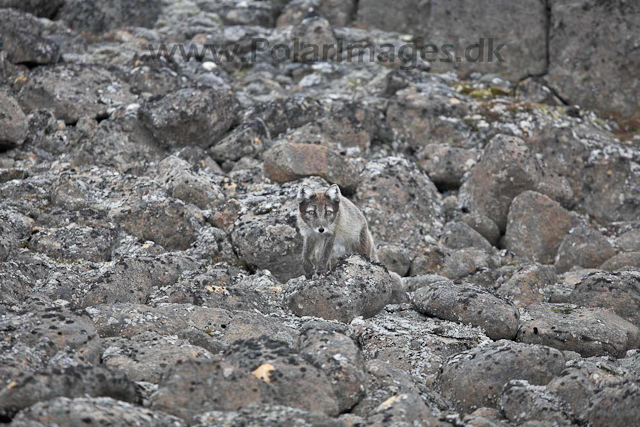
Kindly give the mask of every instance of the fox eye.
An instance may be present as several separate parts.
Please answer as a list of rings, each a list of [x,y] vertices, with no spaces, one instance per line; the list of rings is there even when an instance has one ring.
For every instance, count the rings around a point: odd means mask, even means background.
[[[329,216],[333,215],[333,211],[329,210],[326,212],[327,217],[328,216]]]

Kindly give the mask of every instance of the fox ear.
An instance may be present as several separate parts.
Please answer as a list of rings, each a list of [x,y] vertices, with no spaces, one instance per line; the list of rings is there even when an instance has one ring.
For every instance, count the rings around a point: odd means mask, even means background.
[[[297,195],[297,199],[299,203],[300,202],[306,201],[311,199],[314,194],[313,190],[309,187],[305,185],[303,185],[299,190]]]
[[[338,185],[334,184],[326,191],[326,195],[330,198],[329,199],[335,202],[340,202],[341,192]]]

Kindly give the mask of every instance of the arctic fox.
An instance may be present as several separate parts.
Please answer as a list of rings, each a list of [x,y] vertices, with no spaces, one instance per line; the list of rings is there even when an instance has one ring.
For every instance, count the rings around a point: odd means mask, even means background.
[[[335,265],[337,259],[342,255],[358,253],[364,255],[373,261],[378,261],[372,236],[369,230],[366,219],[360,210],[349,200],[341,195],[339,187],[335,184],[327,189],[316,191],[307,186],[301,186],[297,196],[298,206],[297,223],[304,240],[303,249],[303,265],[305,276],[309,279],[316,275],[322,274]]]

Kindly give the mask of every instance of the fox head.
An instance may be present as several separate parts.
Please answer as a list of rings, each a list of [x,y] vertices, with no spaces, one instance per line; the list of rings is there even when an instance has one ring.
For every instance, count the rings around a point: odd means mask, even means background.
[[[309,186],[302,186],[299,191],[297,197],[300,215],[304,222],[317,234],[332,234],[334,231],[334,222],[339,210],[341,194],[339,187],[335,184],[325,190],[313,191]]]

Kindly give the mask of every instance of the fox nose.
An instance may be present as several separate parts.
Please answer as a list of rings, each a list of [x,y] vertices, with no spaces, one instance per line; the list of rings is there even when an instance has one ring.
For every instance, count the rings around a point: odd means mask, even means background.
[[[323,233],[324,231],[324,227],[323,229],[322,227],[318,229],[319,234],[320,233]]]

